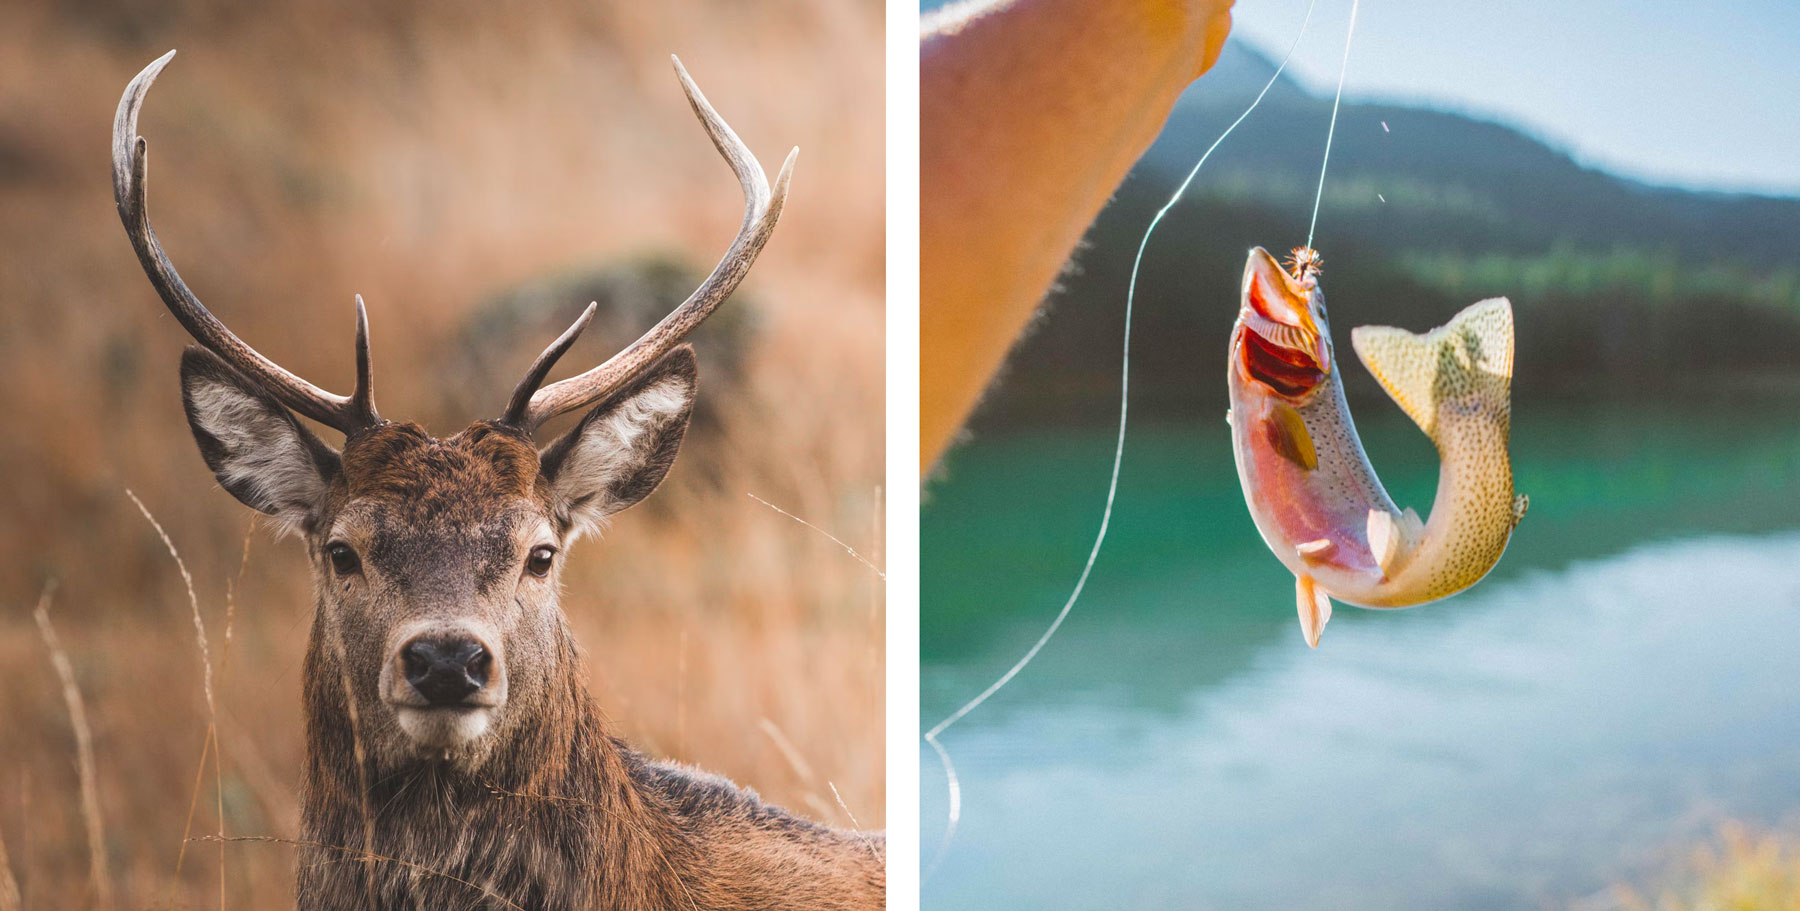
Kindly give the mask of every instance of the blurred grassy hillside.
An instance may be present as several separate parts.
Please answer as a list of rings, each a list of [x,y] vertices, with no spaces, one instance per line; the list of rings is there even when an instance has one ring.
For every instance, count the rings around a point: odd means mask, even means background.
[[[446,434],[497,411],[528,360],[591,298],[604,314],[558,375],[585,368],[637,335],[711,267],[734,233],[743,205],[734,180],[694,119],[667,62],[673,51],[771,172],[793,144],[802,149],[783,223],[737,298],[700,333],[703,413],[665,488],[572,555],[565,606],[594,666],[594,689],[621,732],[652,752],[704,765],[819,820],[883,823],[882,610],[879,580],[830,542],[748,498],[757,495],[834,532],[879,562],[882,459],[883,192],[882,5],[874,2],[428,3],[12,2],[0,33],[0,378],[9,430],[0,443],[0,836],[28,907],[77,907],[89,889],[70,720],[29,610],[47,579],[61,583],[51,612],[89,705],[108,867],[122,906],[202,907],[227,902],[260,908],[290,901],[292,852],[276,844],[194,845],[174,875],[207,723],[201,664],[181,575],[124,492],[132,487],[166,527],[192,570],[218,676],[223,828],[228,834],[294,836],[300,753],[298,672],[312,600],[301,545],[249,530],[251,513],[215,487],[180,415],[176,362],[186,339],[140,273],[110,199],[108,131],[120,91],[135,72],[171,46],[181,51],[152,92],[139,128],[151,144],[151,206],[161,239],[193,289],[241,336],[277,361],[331,390],[351,385],[352,294],[368,300],[381,409]],[[195,830],[215,832],[210,765]]]
[[[1518,335],[1515,386],[1519,398],[1660,396],[1683,391],[1800,389],[1800,200],[1651,187],[1582,166],[1563,152],[1511,127],[1455,113],[1389,104],[1346,102],[1340,115],[1317,231],[1338,351],[1349,359],[1349,330],[1368,323],[1427,330],[1481,297],[1508,295],[1515,307]],[[1133,394],[1148,414],[1187,419],[1223,408],[1221,373],[1246,249],[1258,244],[1282,255],[1305,242],[1331,104],[1283,76],[1254,113],[1219,147],[1185,197],[1160,226],[1145,255],[1137,296]],[[1036,333],[1014,354],[1003,393],[993,395],[981,419],[987,426],[1069,420],[1072,415],[1110,422],[1117,405],[1118,341],[1132,258],[1146,224],[1203,152],[1257,95],[1274,71],[1274,64],[1238,42],[1230,42],[1216,67],[1183,96],[1163,133],[1090,229]],[[1352,397],[1380,396],[1364,371],[1354,366],[1345,371]]]

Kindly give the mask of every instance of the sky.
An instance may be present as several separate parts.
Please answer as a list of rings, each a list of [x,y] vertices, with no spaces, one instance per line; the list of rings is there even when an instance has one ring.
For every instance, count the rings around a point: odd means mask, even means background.
[[[1589,165],[1650,183],[1800,197],[1800,0],[1741,0],[1709,3],[1497,0],[1368,0],[1360,4],[1345,84],[1345,98],[1394,100],[1465,112],[1523,128]],[[1336,86],[1352,0],[1315,0],[1318,6],[1288,70],[1313,92],[1329,96]],[[1233,35],[1278,61],[1299,30],[1309,0],[1237,0]]]

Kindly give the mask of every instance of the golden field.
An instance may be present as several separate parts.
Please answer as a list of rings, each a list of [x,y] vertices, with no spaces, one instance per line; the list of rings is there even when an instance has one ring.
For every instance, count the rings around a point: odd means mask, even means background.
[[[689,111],[667,61],[673,51],[772,174],[791,145],[802,148],[785,217],[723,324],[701,329],[702,412],[668,483],[570,556],[564,605],[594,668],[593,689],[619,731],[643,749],[715,770],[802,814],[836,824],[883,825],[883,622],[881,580],[837,545],[752,499],[753,494],[827,529],[881,564],[883,192],[882,5],[838,0],[501,5],[471,3],[125,2],[14,3],[0,37],[0,370],[8,427],[0,442],[0,909],[12,878],[25,907],[180,907],[275,907],[291,903],[293,850],[279,843],[187,841],[197,835],[294,837],[301,752],[299,672],[312,606],[302,545],[251,527],[252,513],[218,488],[197,453],[180,410],[176,363],[186,339],[141,273],[112,206],[107,135],[120,91],[142,66],[173,46],[181,51],[152,91],[139,129],[151,142],[150,208],[169,254],[211,309],[263,353],[329,389],[350,386],[352,294],[368,300],[381,409],[446,434],[499,410],[517,374],[560,327],[563,310],[512,328],[497,303],[516,291],[654,261],[703,275],[731,238],[743,208],[735,182]],[[91,728],[104,884],[93,884],[73,724],[32,608],[54,580],[50,610]],[[222,762],[200,765],[209,719],[195,615],[175,562],[125,491],[132,490],[163,525],[190,570],[211,659]],[[586,337],[556,376],[596,363],[655,317]]]

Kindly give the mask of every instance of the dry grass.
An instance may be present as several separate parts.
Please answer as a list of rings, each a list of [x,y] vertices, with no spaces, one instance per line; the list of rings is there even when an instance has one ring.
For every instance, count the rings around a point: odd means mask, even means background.
[[[1800,840],[1791,834],[1759,830],[1735,823],[1723,826],[1713,841],[1694,850],[1686,866],[1667,874],[1668,883],[1649,892],[1628,884],[1616,887],[1611,893],[1584,904],[1583,908],[1616,911],[1791,911],[1800,907]]]
[[[86,837],[89,865],[86,903],[101,909],[113,907],[113,886],[105,843],[105,828],[98,797],[98,776],[91,731],[84,702],[69,658],[62,645],[48,614],[53,586],[46,588],[33,613],[48,655],[57,675],[75,742],[81,815]]]
[[[882,607],[879,578],[833,543],[745,496],[752,493],[829,531],[879,566],[882,393],[882,10],[879,3],[805,0],[778,6],[714,2],[500,5],[299,3],[123,2],[88,0],[75,7],[12,3],[0,41],[0,367],[10,431],[0,443],[0,745],[0,908],[7,907],[9,870],[26,908],[86,905],[97,855],[120,907],[273,907],[289,901],[300,761],[299,668],[312,609],[300,546],[243,537],[247,511],[214,485],[180,416],[175,366],[184,341],[132,259],[111,203],[105,132],[125,81],[170,46],[182,51],[158,84],[140,126],[152,145],[152,204],[162,241],[200,295],[253,345],[328,388],[348,386],[352,292],[369,299],[382,410],[448,433],[504,402],[460,400],[447,346],[496,294],[537,277],[661,251],[706,268],[731,237],[741,210],[733,182],[688,111],[666,61],[676,51],[734,127],[771,167],[791,144],[802,146],[787,214],[738,302],[755,308],[739,377],[701,389],[713,423],[691,443],[662,492],[571,555],[565,606],[594,667],[593,689],[620,731],[646,749],[719,771],[808,816],[878,827],[883,821]],[[47,578],[61,579],[55,624],[91,728],[94,806],[105,836],[91,853],[76,744],[58,676],[32,621],[29,601]],[[162,523],[193,574],[194,603],[163,545],[123,492],[130,486]],[[521,368],[548,338],[506,340],[502,359]],[[190,826],[234,840],[178,858]],[[605,341],[586,340],[568,360],[602,357]],[[216,633],[197,663],[199,629]],[[217,727],[209,739],[208,672]]]
[[[21,897],[16,879],[12,871],[4,840],[0,837],[0,911],[19,911],[21,904]]]

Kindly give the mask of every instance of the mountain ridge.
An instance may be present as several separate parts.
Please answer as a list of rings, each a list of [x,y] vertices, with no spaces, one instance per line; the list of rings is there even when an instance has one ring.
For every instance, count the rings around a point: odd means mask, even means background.
[[[1660,185],[1582,163],[1572,153],[1522,127],[1477,114],[1387,101],[1346,100],[1341,109],[1327,186],[1376,179],[1401,171],[1465,190],[1538,227],[1561,228],[1551,236],[1591,243],[1608,233],[1639,244],[1657,241],[1647,230],[1674,222],[1715,233],[1707,239],[1685,238],[1684,252],[1712,256],[1728,251],[1751,260],[1800,264],[1800,249],[1775,228],[1800,224],[1800,199]],[[1260,106],[1219,149],[1207,167],[1213,179],[1227,180],[1253,162],[1260,171],[1297,179],[1309,192],[1315,184],[1332,99],[1313,95],[1285,72]],[[1240,41],[1228,42],[1216,66],[1179,100],[1164,131],[1139,164],[1140,177],[1174,184],[1192,165],[1193,160],[1248,104],[1276,68],[1273,62]],[[1590,201],[1620,216],[1598,224],[1572,217],[1571,204]],[[1360,230],[1379,230],[1379,222],[1364,218],[1350,222]]]
[[[1323,255],[1337,351],[1347,353],[1349,327],[1368,323],[1428,329],[1477,299],[1507,295],[1514,303],[1518,331],[1515,387],[1521,399],[1554,398],[1581,389],[1644,395],[1762,386],[1800,388],[1800,199],[1659,186],[1597,169],[1520,128],[1432,108],[1347,100],[1341,109],[1314,242]],[[1332,99],[1313,95],[1284,74],[1254,113],[1220,146],[1147,247],[1136,295],[1133,406],[1150,417],[1189,416],[1223,393],[1205,378],[1222,373],[1245,249],[1256,244],[1281,254],[1306,240]],[[1179,100],[1167,126],[1091,225],[1027,339],[1018,346],[977,421],[989,425],[1107,419],[1116,409],[1120,331],[1131,260],[1145,227],[1198,157],[1247,106],[1275,70],[1271,60],[1232,40],[1215,67]],[[1380,395],[1360,370],[1345,370],[1352,398]]]

